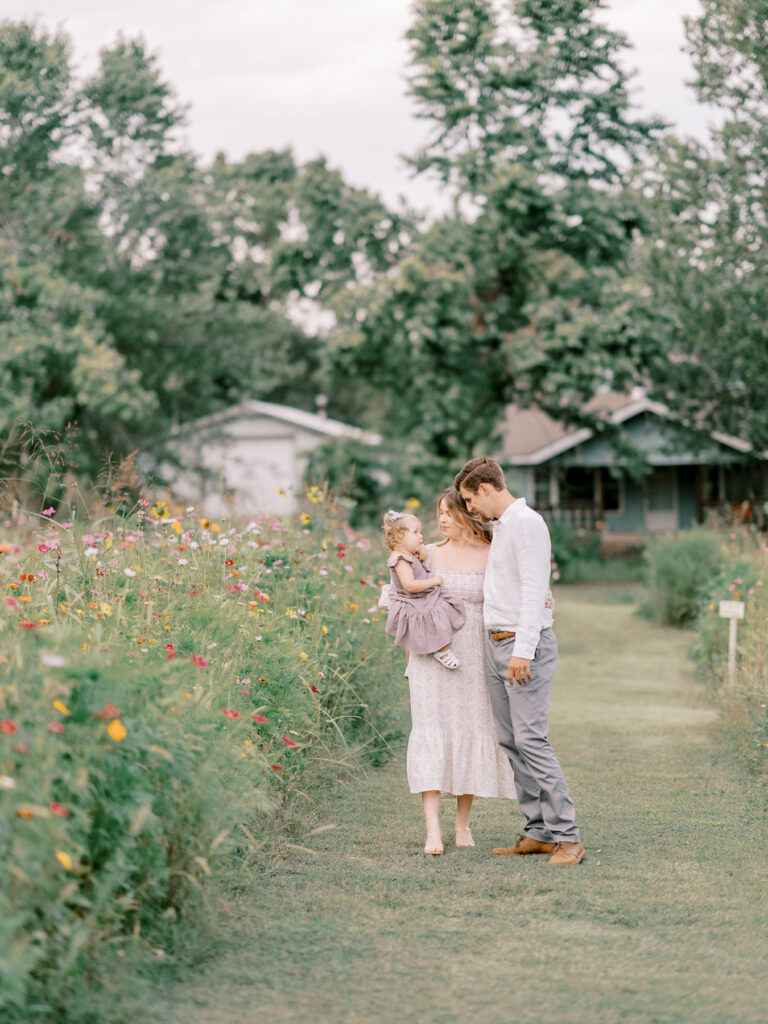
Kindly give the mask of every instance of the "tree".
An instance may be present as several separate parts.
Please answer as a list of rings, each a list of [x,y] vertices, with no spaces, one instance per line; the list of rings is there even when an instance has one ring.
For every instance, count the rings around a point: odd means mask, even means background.
[[[701,425],[749,440],[758,452],[768,448],[768,308],[764,293],[768,264],[768,47],[764,30],[768,13],[766,0],[704,0],[700,17],[686,20],[688,47],[696,72],[695,88],[700,99],[714,109],[714,124],[708,144],[672,138],[660,149],[654,172],[645,174],[641,183],[653,200],[653,225],[641,254],[646,295],[642,305],[660,311],[657,336],[667,358],[653,375],[654,391],[692,425]]]
[[[2,22],[0,30],[0,322],[6,344],[0,352],[0,447],[9,468],[20,459],[18,420],[55,434],[77,427],[73,468],[93,478],[109,452],[118,456],[166,436],[172,425],[251,397],[314,408],[315,395],[326,387],[320,361],[325,342],[316,326],[333,318],[329,306],[363,275],[384,272],[402,253],[407,222],[366,191],[352,188],[322,159],[298,166],[291,151],[255,153],[236,163],[219,156],[207,167],[183,147],[178,134],[186,113],[142,39],[121,38],[101,52],[98,70],[84,83],[73,77],[69,40],[62,33],[48,34],[33,23]]]
[[[617,385],[637,379],[644,364],[643,337],[601,327],[602,315],[613,307],[634,238],[645,218],[643,197],[625,187],[628,172],[643,161],[662,124],[633,116],[621,56],[627,41],[600,22],[601,0],[516,0],[503,20],[489,0],[418,0],[409,37],[412,50],[411,90],[418,112],[432,130],[427,143],[411,160],[416,173],[436,175],[453,199],[453,213],[427,231],[393,277],[378,281],[368,302],[363,294],[333,343],[337,380],[365,379],[375,393],[364,392],[368,421],[378,428],[417,438],[429,459],[454,464],[489,440],[507,402],[535,402],[560,418],[579,419],[584,402],[612,369]]]

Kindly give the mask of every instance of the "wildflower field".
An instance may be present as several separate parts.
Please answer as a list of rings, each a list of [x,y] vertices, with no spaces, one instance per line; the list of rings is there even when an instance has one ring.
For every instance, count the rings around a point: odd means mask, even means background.
[[[383,560],[379,544],[345,527],[314,487],[296,520],[255,520],[239,528],[160,503],[89,522],[66,521],[51,507],[0,533],[3,594],[0,627],[0,1012],[3,1021],[106,1021],[82,996],[114,983],[118,963],[173,959],[218,916],[223,892],[248,881],[282,843],[299,843],[312,825],[313,796],[368,761],[382,761],[398,725],[391,708],[395,661],[377,604]]]

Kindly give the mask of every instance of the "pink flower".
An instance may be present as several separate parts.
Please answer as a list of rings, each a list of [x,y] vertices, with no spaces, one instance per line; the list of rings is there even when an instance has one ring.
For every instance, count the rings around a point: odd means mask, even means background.
[[[258,723],[266,723],[270,721],[269,719],[261,714],[253,714],[252,717],[253,720]]]
[[[42,543],[38,545],[38,551],[42,553],[47,553],[50,549],[47,544],[43,543]]]
[[[54,802],[50,804],[50,809],[52,813],[60,817],[66,818],[70,816],[70,811],[58,802]]]
[[[43,510],[41,514],[45,516],[53,516],[55,513],[55,508],[52,506],[47,509]]]
[[[101,719],[111,719],[120,717],[120,712],[112,703],[107,702],[99,713],[94,713],[94,717]]]
[[[193,654],[192,657],[193,664],[199,667],[207,667],[209,663],[203,657],[199,655]]]
[[[0,734],[12,735],[17,732],[17,727],[10,719],[0,719]]]
[[[281,738],[282,742],[289,746],[294,747],[296,746],[296,742],[284,735]]]
[[[59,734],[63,734],[65,730],[64,727],[61,723],[57,722],[50,722],[47,727],[49,731]]]
[[[225,717],[232,719],[235,719],[239,717],[239,712],[233,709],[229,708],[222,708],[222,711]]]

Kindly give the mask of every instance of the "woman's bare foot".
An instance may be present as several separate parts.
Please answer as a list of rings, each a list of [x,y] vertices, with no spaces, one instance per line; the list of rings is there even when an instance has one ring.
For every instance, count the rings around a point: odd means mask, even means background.
[[[469,826],[456,826],[455,842],[457,847],[474,847],[475,843],[470,830]]]
[[[442,839],[440,832],[428,832],[424,850],[425,855],[442,855],[444,851]]]

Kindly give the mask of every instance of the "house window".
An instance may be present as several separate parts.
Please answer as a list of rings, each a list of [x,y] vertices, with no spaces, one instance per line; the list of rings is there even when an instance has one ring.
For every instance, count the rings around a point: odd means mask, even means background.
[[[602,504],[603,512],[617,512],[621,511],[622,504],[621,497],[621,482],[619,478],[614,477],[607,469],[603,468],[600,470],[601,476]]]
[[[539,467],[534,469],[534,509],[547,508],[551,506],[551,469],[548,467]]]
[[[560,486],[560,502],[562,508],[594,506],[595,501],[595,482],[593,468],[571,467],[564,470]]]

